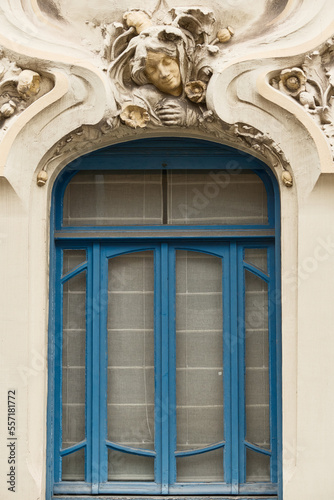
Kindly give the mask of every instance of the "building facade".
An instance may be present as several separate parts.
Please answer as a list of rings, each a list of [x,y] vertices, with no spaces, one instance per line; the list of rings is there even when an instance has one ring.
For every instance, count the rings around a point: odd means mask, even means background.
[[[307,0],[205,2],[175,1],[116,2],[112,1],[12,0],[1,4],[0,116],[1,388],[3,405],[0,414],[0,497],[28,499],[177,496],[291,500],[329,499],[333,494],[332,456],[334,404],[332,394],[334,372],[330,357],[333,349],[334,235],[332,228],[334,176],[333,152],[334,8],[329,0],[313,3]]]

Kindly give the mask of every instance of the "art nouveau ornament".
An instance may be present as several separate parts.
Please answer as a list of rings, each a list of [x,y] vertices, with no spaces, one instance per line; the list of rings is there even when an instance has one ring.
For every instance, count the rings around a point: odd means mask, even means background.
[[[27,69],[23,70],[7,57],[3,56],[0,60],[0,131],[5,132],[7,127],[7,123],[10,118],[19,114],[37,99],[52,87],[51,83],[44,79],[43,90],[41,86],[42,82],[40,74],[34,71]]]
[[[227,32],[230,38],[233,33],[233,28],[219,29],[214,36],[215,17],[210,9],[202,7],[181,7],[168,10],[165,16],[160,16],[158,7],[151,17],[147,12],[139,10],[128,11],[123,15],[126,25],[107,51],[115,59],[110,61],[107,73],[118,105],[118,114],[112,116],[113,127],[118,126],[118,118],[122,124],[134,128],[142,128],[148,126],[199,126],[208,119],[212,119],[212,115],[208,113],[205,104],[205,95],[207,83],[211,77],[216,58],[220,51],[219,47],[215,44],[228,41]],[[163,17],[164,21],[159,20]]]
[[[318,124],[328,139],[334,156],[334,110],[333,106],[334,88],[334,60],[333,56],[334,38],[328,40],[324,45],[317,50],[310,53],[306,56],[301,67],[295,67],[282,70],[278,76],[274,77],[271,81],[272,86],[283,93],[291,97],[297,102],[302,105]]]

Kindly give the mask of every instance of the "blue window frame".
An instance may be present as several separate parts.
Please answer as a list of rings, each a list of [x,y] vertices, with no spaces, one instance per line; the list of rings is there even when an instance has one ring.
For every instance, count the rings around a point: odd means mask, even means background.
[[[160,139],[115,146],[89,155],[69,165],[57,180],[54,189],[52,215],[49,381],[48,498],[86,495],[176,495],[259,496],[263,499],[281,497],[281,420],[279,266],[279,201],[275,179],[267,167],[258,161],[228,148],[199,141]],[[146,175],[143,196],[133,185]],[[172,205],[181,208],[180,219],[173,211]],[[112,216],[104,220],[107,204]],[[257,190],[256,198],[244,196]],[[237,208],[243,204],[245,208],[240,216]],[[140,209],[146,214],[138,223]]]

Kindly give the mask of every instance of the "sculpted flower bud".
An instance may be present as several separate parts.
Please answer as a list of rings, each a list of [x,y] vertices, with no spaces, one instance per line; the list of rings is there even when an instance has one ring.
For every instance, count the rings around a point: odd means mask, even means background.
[[[2,105],[2,106],[0,109],[0,113],[3,118],[7,118],[13,115],[16,109],[16,104],[12,101],[10,99],[10,101]]]
[[[228,42],[234,34],[234,30],[232,27],[228,26],[227,28],[221,29],[217,32],[217,37],[219,41],[219,42],[224,43]]]
[[[279,85],[279,89],[289,95],[293,97],[297,97],[301,92],[305,92],[306,76],[302,69],[297,67],[289,68],[281,71]]]
[[[41,79],[39,74],[33,71],[29,70],[23,70],[18,77],[17,89],[19,94],[25,97],[31,97],[37,95],[40,89],[40,81]]]
[[[288,187],[292,187],[293,183],[293,179],[289,171],[285,170],[284,170],[282,174],[282,180],[285,186]]]
[[[47,172],[43,170],[41,170],[38,175],[37,178],[37,185],[41,187],[45,185],[47,181],[48,177]]]
[[[197,81],[192,81],[188,82],[185,86],[185,92],[189,100],[196,103],[200,103],[204,101],[205,100],[206,88],[206,84],[199,80]]]
[[[141,128],[145,128],[150,119],[150,117],[146,109],[136,105],[129,105],[121,112],[120,117],[121,121],[126,125],[132,128],[137,128],[137,127]]]
[[[139,10],[131,10],[133,11],[126,12],[123,17],[125,20],[128,27],[135,27],[136,31],[138,35],[143,31],[148,28],[152,25],[152,22],[148,15],[144,12]]]

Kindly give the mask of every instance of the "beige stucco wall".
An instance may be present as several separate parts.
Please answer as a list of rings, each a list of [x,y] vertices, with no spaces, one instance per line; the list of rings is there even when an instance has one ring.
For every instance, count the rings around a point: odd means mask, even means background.
[[[327,500],[333,498],[334,484],[332,451],[334,446],[333,350],[334,298],[334,166],[329,144],[316,122],[291,98],[281,94],[269,85],[267,75],[272,71],[299,64],[303,55],[334,34],[334,8],[331,2],[321,1],[317,7],[306,1],[287,3],[291,15],[276,21],[277,38],[271,33],[266,40],[242,40],[242,48],[227,62],[222,60],[208,90],[208,105],[228,124],[242,122],[269,133],[289,158],[294,184],[290,189],[283,184],[279,167],[271,166],[278,178],[281,196],[282,248],[283,447],[283,464],[284,500]],[[58,158],[50,153],[59,140],[82,124],[95,124],[100,121],[106,108],[112,108],[113,100],[95,57],[87,61],[85,51],[72,36],[66,52],[54,33],[51,20],[46,23],[37,2],[11,2],[0,7],[3,25],[0,42],[17,63],[48,75],[54,82],[53,90],[39,99],[8,125],[0,143],[1,178],[0,183],[0,374],[0,499],[41,500],[45,498],[46,456],[48,290],[49,254],[49,215],[52,186],[56,176],[67,163],[81,152],[135,137],[174,135],[209,138],[203,131],[183,129],[132,132],[125,136],[116,132],[95,141],[89,137],[84,145],[68,149]],[[16,390],[17,418],[17,492],[8,491],[7,391]],[[245,35],[247,22],[253,22],[257,15],[247,2],[228,2],[227,15]],[[48,180],[45,186],[36,186],[37,173],[47,164]],[[92,16],[88,3],[84,3],[81,21]],[[102,0],[93,4],[96,13],[107,7]],[[217,141],[232,145],[229,136],[222,135]],[[108,6],[117,18],[116,2],[109,2]],[[257,155],[253,150],[240,142],[239,147]],[[238,21],[238,11],[245,13]],[[40,40],[46,40],[42,51]],[[132,7],[131,1],[123,9]]]

